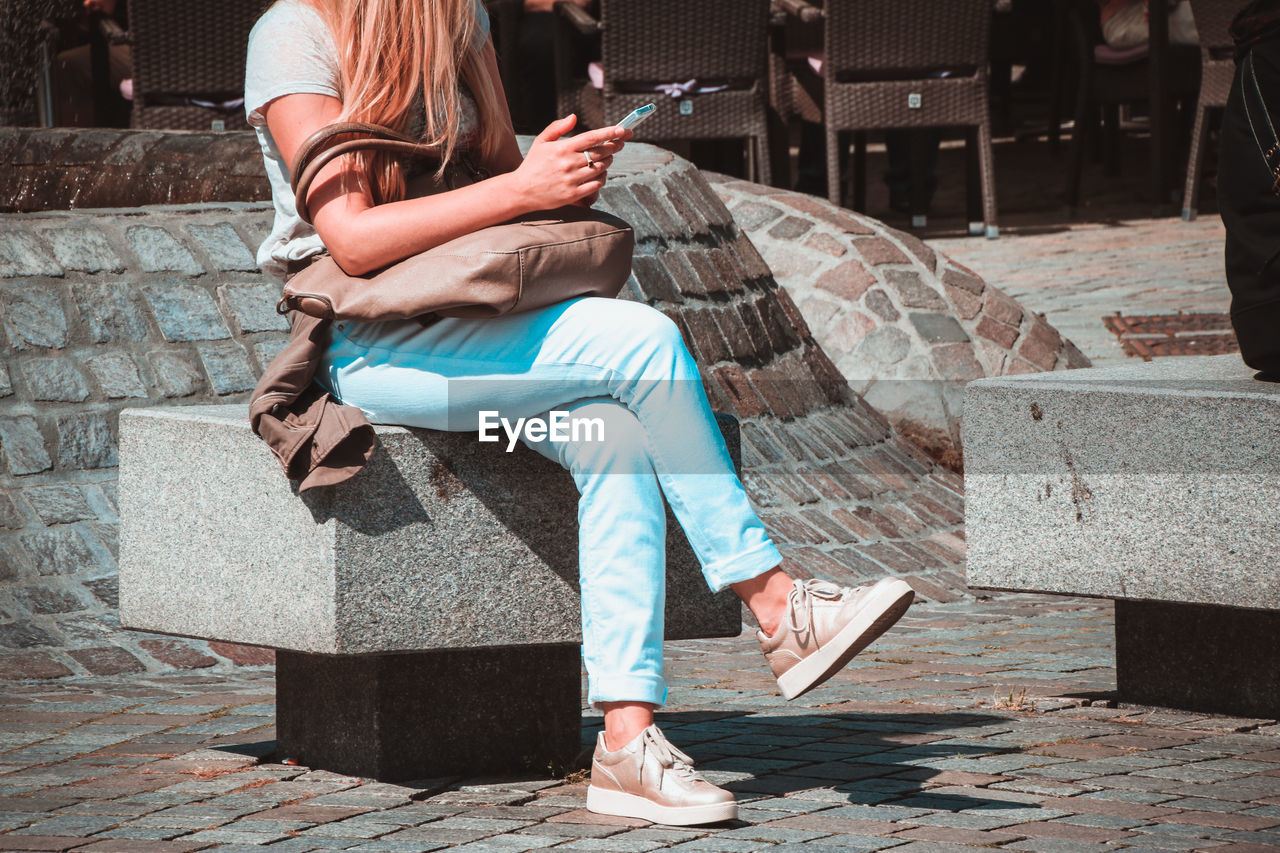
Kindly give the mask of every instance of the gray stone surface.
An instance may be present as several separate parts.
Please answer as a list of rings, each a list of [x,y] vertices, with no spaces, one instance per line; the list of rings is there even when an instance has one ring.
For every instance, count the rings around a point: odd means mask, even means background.
[[[230,335],[211,297],[205,289],[195,284],[177,281],[168,281],[145,286],[144,293],[158,321],[165,340],[172,342],[227,339]]]
[[[1175,359],[1061,373],[985,379],[967,385],[965,400],[966,520],[968,545],[968,581],[977,587],[1077,594],[1115,598],[1280,609],[1280,576],[1276,571],[1275,509],[1280,499],[1280,384],[1257,381],[1236,355]]]
[[[20,368],[33,400],[38,401],[65,402],[81,402],[89,395],[83,377],[71,359],[51,357],[35,357],[19,361]]]
[[[0,289],[0,303],[4,308],[3,321],[12,347],[20,350],[35,347],[61,348],[67,346],[67,321],[56,290],[32,287],[21,284],[11,284]]]
[[[315,653],[344,654],[580,642],[575,487],[558,465],[520,446],[510,455],[470,434],[377,427],[380,448],[358,477],[337,487],[295,495],[266,447],[251,433],[242,405],[125,410],[121,416],[120,519],[121,622],[131,628]],[[740,630],[739,604],[729,592],[712,597],[677,525],[671,523],[668,554],[667,637],[729,636]]]
[[[39,234],[49,243],[58,262],[67,269],[91,273],[106,272],[121,272],[124,268],[123,262],[112,248],[101,229],[90,226],[64,226],[42,229]]]
[[[258,267],[254,254],[239,236],[231,225],[226,222],[209,225],[192,225],[187,229],[210,257],[217,269],[232,271],[257,271]]]
[[[16,475],[32,474],[48,469],[52,464],[36,421],[27,415],[9,418],[0,418],[0,449],[3,449],[10,472]]]
[[[142,269],[147,272],[171,271],[192,274],[198,274],[203,271],[188,249],[161,227],[142,225],[127,228],[127,236],[133,250],[140,262]]]
[[[1225,607],[1117,600],[1115,614],[1117,688],[1121,698],[1127,702],[1241,716],[1272,718],[1280,716],[1280,612]]]
[[[571,769],[580,750],[581,708],[580,650],[577,645],[567,644],[495,649],[466,649],[404,654],[337,656],[279,652],[276,664],[277,754],[314,768],[392,782],[459,775],[565,772]]]

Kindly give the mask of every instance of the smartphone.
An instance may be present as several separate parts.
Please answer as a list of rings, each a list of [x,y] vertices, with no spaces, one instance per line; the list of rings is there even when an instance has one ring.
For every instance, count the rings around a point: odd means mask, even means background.
[[[656,105],[653,103],[648,103],[634,110],[615,124],[615,126],[624,129],[632,129],[638,125],[656,111]]]

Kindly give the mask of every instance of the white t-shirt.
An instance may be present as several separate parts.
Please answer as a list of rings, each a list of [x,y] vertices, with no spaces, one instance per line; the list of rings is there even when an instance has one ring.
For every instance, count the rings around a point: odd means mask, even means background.
[[[325,248],[314,229],[298,217],[290,184],[289,171],[268,128],[262,110],[272,101],[285,95],[298,93],[317,94],[341,98],[337,53],[330,32],[317,11],[302,0],[281,0],[270,7],[256,23],[249,36],[245,82],[245,105],[248,123],[255,129],[271,188],[275,215],[271,232],[258,250],[257,261],[265,273],[284,278],[286,261],[302,259]],[[460,134],[464,138],[474,129],[477,121],[475,104],[469,95],[463,95]],[[481,37],[488,38],[489,19],[479,0],[474,1]]]

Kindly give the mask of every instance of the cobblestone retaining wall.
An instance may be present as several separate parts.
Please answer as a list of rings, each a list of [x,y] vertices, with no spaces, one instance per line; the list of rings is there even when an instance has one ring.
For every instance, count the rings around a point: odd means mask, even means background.
[[[805,194],[714,176],[712,185],[780,282],[793,296],[818,341],[856,391],[924,449],[954,468],[960,468],[960,417],[963,383],[987,376],[1089,367],[1089,359],[1038,315],[912,235],[891,228],[878,221]]]
[[[0,327],[5,345],[0,367],[0,445],[3,449],[0,502],[0,677],[44,677],[267,661],[261,650],[121,632],[115,620],[115,429],[121,407],[245,400],[259,372],[285,342],[284,324],[273,310],[278,286],[256,271],[252,252],[271,221],[268,205],[227,204],[0,216]],[[934,463],[849,390],[816,341],[799,311],[700,174],[686,162],[650,146],[633,146],[617,163],[601,204],[634,224],[639,245],[628,296],[653,304],[677,321],[698,358],[712,400],[743,419],[744,481],[795,573],[851,583],[892,573],[906,577],[924,597],[948,601],[964,595],[961,480]],[[263,602],[264,617],[286,602]]]

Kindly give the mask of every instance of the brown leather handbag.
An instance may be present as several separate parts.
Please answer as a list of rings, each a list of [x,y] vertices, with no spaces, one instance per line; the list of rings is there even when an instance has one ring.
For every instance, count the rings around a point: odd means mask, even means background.
[[[364,275],[350,276],[326,253],[288,281],[276,310],[282,313],[293,310],[324,319],[366,321],[418,318],[425,316],[483,318],[536,309],[581,296],[615,297],[630,274],[634,235],[628,223],[614,216],[587,208],[572,206],[531,213],[506,223],[483,228]],[[319,130],[302,144],[291,173],[298,216],[310,223],[305,197],[317,173],[334,158],[358,150],[376,150],[421,157],[438,157],[436,149],[382,126],[358,123],[335,123]],[[409,183],[407,193],[414,198],[476,182],[488,176],[459,158],[446,166],[443,180],[436,180],[433,173]]]

